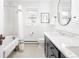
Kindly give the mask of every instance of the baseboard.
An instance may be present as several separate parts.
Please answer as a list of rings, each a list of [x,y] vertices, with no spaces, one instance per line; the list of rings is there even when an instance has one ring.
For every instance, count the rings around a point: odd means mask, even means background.
[[[37,41],[24,41],[24,43],[40,43]]]

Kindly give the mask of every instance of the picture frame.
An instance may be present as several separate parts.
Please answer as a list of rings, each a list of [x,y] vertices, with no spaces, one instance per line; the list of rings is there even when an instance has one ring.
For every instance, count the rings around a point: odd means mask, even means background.
[[[49,13],[41,13],[41,23],[50,23],[50,18]]]

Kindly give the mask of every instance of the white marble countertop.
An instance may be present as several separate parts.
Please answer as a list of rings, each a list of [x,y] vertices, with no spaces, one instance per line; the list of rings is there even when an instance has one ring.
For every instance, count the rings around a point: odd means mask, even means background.
[[[78,57],[77,55],[76,55],[68,49],[63,47],[65,47],[65,45],[70,46],[79,46],[79,39],[77,38],[72,37],[74,36],[67,36],[63,34],[64,35],[59,34],[59,32],[44,32],[44,34],[52,41],[50,42],[54,42],[53,43],[65,56],[69,58]]]

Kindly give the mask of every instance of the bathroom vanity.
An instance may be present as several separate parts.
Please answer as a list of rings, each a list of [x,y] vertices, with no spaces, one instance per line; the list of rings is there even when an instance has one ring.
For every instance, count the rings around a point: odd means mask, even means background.
[[[78,38],[74,38],[73,35],[72,36],[69,36],[68,34],[60,33],[60,32],[46,32],[44,33],[45,40],[44,40],[44,50],[45,50],[45,55],[47,58],[73,58],[73,57],[78,57],[78,53],[76,54],[76,53],[78,49],[76,50],[74,49],[74,51],[72,49],[73,49],[73,48],[71,48],[72,46],[74,46],[74,48],[76,47],[79,47],[79,41]],[[70,47],[70,48],[67,48],[67,47]],[[72,50],[72,51],[71,50]]]
[[[48,58],[65,58],[64,54],[55,46],[47,36],[45,36],[45,56]]]
[[[79,0],[74,1],[76,0],[59,0],[57,8],[57,13],[58,17],[56,21],[55,28],[59,30],[55,32],[49,31],[44,33],[45,40],[44,44],[45,44],[44,48],[45,52],[45,56],[48,58],[74,58],[74,57],[78,58],[79,56],[79,51],[78,53],[79,49],[79,21],[78,23],[79,19],[78,21],[79,17],[79,10],[78,12],[79,8],[77,7],[79,4]],[[52,28],[51,30],[53,30]]]

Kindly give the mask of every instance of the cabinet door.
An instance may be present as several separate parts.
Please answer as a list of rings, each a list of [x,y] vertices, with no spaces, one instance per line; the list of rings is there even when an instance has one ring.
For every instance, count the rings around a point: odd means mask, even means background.
[[[49,55],[54,58],[54,57],[57,58],[59,57],[59,50],[57,49],[56,48],[53,43],[49,40],[49,44],[48,49]],[[51,50],[51,54],[50,52]]]
[[[3,34],[3,30],[4,22],[4,0],[0,0],[0,34]]]
[[[52,43],[50,42],[49,41],[48,52],[48,56],[51,58],[56,58],[56,57],[53,51],[52,51],[55,47],[49,43]]]
[[[59,56],[59,50],[55,47],[53,43],[49,42],[51,43],[50,48],[56,58],[60,57]]]
[[[44,36],[44,50],[45,56],[47,56],[46,53],[47,55],[46,50],[47,50],[46,47],[46,36]]]
[[[48,49],[48,58],[56,58],[54,54],[53,53],[49,47]]]
[[[52,51],[57,58],[59,57],[59,51],[55,48],[53,48]]]
[[[45,35],[45,39],[44,46],[45,56],[48,57],[48,39]]]

